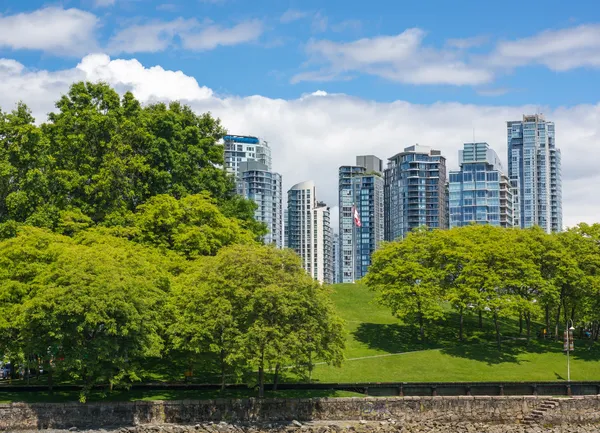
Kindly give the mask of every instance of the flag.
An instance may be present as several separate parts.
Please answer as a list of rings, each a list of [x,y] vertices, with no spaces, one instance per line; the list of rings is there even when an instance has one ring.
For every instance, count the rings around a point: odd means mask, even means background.
[[[353,215],[354,223],[357,227],[361,227],[362,225],[358,210],[356,207],[357,206],[353,206]]]

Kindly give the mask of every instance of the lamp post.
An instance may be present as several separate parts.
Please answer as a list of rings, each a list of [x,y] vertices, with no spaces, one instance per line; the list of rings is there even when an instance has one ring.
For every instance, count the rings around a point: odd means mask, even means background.
[[[566,324],[566,340],[567,362],[567,374],[568,378],[567,379],[569,383],[570,381],[570,347],[571,343],[570,338],[571,333],[575,328],[573,327],[573,323],[572,319],[569,319]],[[571,323],[571,325],[569,328],[569,323]]]

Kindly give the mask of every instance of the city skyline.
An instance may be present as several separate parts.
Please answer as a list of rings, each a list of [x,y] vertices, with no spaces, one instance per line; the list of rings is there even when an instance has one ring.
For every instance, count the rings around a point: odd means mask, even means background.
[[[592,0],[571,4],[557,3],[540,14],[535,3],[503,2],[503,10],[519,9],[519,13],[511,14],[510,27],[492,11],[500,6],[491,4],[450,4],[435,0],[433,6],[382,1],[374,5],[351,1],[343,8],[333,2],[327,5],[311,0],[294,6],[265,0],[247,3],[233,1],[195,2],[186,8],[181,0],[137,2],[125,0],[76,0],[51,6],[40,0],[26,0],[0,9],[0,58],[0,107],[8,112],[21,100],[28,104],[39,122],[43,122],[55,102],[71,83],[81,80],[103,80],[121,92],[131,90],[142,103],[180,100],[199,113],[211,111],[231,133],[251,133],[272,142],[276,171],[283,176],[284,192],[297,180],[313,179],[320,188],[320,198],[332,205],[332,224],[337,227],[337,167],[354,164],[355,155],[369,153],[384,159],[415,143],[442,151],[450,168],[458,167],[457,152],[466,142],[487,141],[507,166],[506,120],[519,120],[523,114],[542,113],[558,125],[555,138],[562,151],[564,226],[599,220],[600,200],[590,186],[600,183],[596,162],[600,156],[600,97],[594,85],[598,77],[597,55],[600,50],[600,10]]]

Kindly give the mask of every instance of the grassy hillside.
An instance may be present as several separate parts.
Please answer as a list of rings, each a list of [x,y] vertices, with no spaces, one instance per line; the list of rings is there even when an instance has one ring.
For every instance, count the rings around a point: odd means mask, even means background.
[[[322,382],[444,381],[506,381],[559,380],[566,379],[566,357],[562,351],[562,343],[544,341],[533,338],[529,344],[519,334],[518,320],[504,320],[502,324],[503,348],[498,352],[494,343],[492,323],[484,318],[483,329],[479,329],[475,314],[466,318],[466,342],[458,343],[458,317],[449,310],[444,320],[429,328],[426,343],[420,343],[417,338],[417,330],[393,317],[388,309],[376,305],[373,301],[373,295],[365,286],[358,284],[340,284],[333,286],[333,298],[339,314],[346,320],[347,336],[346,361],[341,369],[322,365],[317,367],[313,377]],[[571,357],[571,380],[600,380],[600,351],[596,348],[589,349],[588,342],[578,341]],[[533,335],[540,328],[538,324]]]

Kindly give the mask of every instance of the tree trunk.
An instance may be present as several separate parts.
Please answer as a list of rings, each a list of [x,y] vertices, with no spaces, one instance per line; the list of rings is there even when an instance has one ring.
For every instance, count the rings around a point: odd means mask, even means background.
[[[220,354],[221,374],[221,389],[220,387],[221,392],[225,391],[226,385],[226,380],[225,355],[225,351],[221,350]]]
[[[260,399],[264,398],[264,349],[262,349],[261,356],[261,358],[258,372],[259,390],[259,397]]]
[[[573,322],[573,324],[575,324],[576,310],[576,306],[573,306],[571,310],[571,319]]]
[[[421,313],[418,314],[419,318],[419,325],[420,341],[423,343],[425,340],[424,327],[424,323],[423,314]]]
[[[523,312],[521,311],[519,311],[519,320],[518,318],[519,326],[519,337],[521,337],[523,333],[524,324],[523,321],[524,321]]]
[[[49,368],[48,371],[48,389],[50,394],[54,393],[53,392],[53,373],[52,368]]]
[[[278,362],[276,365],[274,377],[273,384],[273,391],[277,391],[278,382],[280,365]]]
[[[460,317],[459,336],[459,341],[462,342],[463,342],[464,338],[464,307],[461,306],[459,312]]]
[[[501,350],[501,338],[499,325],[498,316],[496,312],[494,312],[493,316],[495,328],[497,345],[498,350]]]
[[[549,337],[550,329],[550,309],[549,304],[546,304],[545,309],[545,327],[546,333],[544,334],[544,338],[548,335]]]
[[[25,357],[25,372],[26,382],[28,386],[30,383],[30,357],[31,356],[27,355]]]
[[[483,329],[483,322],[482,315],[482,311],[483,310],[479,309],[478,314],[478,325],[480,329]]]
[[[555,322],[555,336],[554,336],[557,341],[559,340],[559,327],[561,308],[561,304],[559,303],[557,310]]]
[[[531,313],[526,313],[526,319],[527,337],[527,344],[529,345],[531,334]]]

